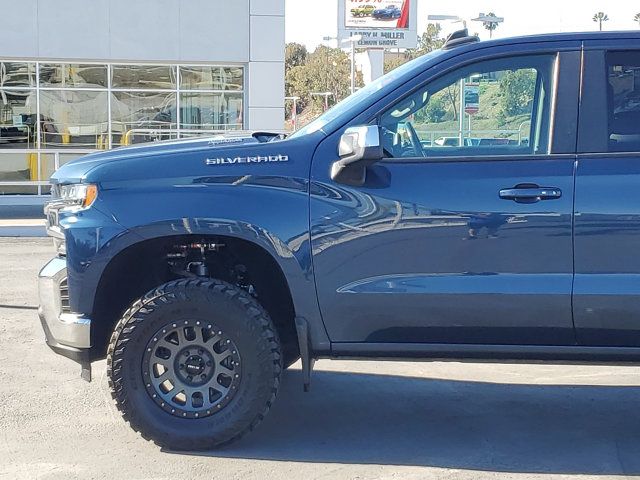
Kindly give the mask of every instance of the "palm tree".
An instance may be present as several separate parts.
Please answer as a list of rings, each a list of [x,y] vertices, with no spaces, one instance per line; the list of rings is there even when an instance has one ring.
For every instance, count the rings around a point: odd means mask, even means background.
[[[608,15],[603,12],[598,12],[592,17],[593,21],[599,23],[599,30],[602,31],[602,26],[603,22],[605,22],[609,20],[609,19]]]
[[[483,21],[483,25],[490,33],[490,38],[492,38],[492,34],[495,29],[499,26],[499,22],[489,21]],[[485,16],[488,17],[497,17],[494,12],[490,12]]]
[[[640,13],[637,13],[634,17],[634,21],[640,24]]]

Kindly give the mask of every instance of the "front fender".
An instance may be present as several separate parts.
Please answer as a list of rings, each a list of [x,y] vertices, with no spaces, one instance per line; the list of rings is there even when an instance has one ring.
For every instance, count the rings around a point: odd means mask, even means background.
[[[318,339],[327,339],[318,306],[313,271],[308,223],[308,184],[306,180],[269,177],[244,176],[230,178],[223,182],[221,177],[193,179],[188,183],[180,183],[173,180],[171,185],[157,181],[102,185],[99,208],[125,230],[102,244],[79,277],[80,292],[77,311],[90,313],[93,309],[96,287],[109,263],[121,252],[137,243],[156,238],[184,235],[212,235],[238,238],[255,244],[269,253],[280,267],[287,281],[297,315],[307,318],[315,334],[314,345]]]

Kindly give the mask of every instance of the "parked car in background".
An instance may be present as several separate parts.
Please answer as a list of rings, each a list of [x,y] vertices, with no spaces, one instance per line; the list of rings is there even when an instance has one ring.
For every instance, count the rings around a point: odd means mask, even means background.
[[[397,6],[393,5],[390,5],[385,8],[373,10],[372,17],[376,19],[396,19],[400,18],[401,14],[401,10]]]
[[[375,6],[371,5],[364,5],[351,9],[351,15],[354,17],[360,17],[371,16],[372,14],[375,10]]]
[[[455,136],[449,137],[440,137],[433,141],[433,146],[438,147],[455,147],[459,146],[460,142],[459,137]],[[463,139],[465,145],[467,139]]]

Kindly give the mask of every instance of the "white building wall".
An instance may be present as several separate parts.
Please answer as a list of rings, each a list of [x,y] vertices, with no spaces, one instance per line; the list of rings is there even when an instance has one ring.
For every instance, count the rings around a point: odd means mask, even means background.
[[[249,129],[256,130],[268,130],[275,129],[279,130],[284,128],[284,89],[285,23],[284,0],[250,0],[250,57],[248,81],[249,92],[248,103]]]
[[[281,130],[284,123],[284,0],[0,0],[2,24],[0,31],[0,58],[31,60],[42,59],[120,62],[135,61],[178,63],[213,63],[242,64],[246,66],[245,128],[256,129]]]

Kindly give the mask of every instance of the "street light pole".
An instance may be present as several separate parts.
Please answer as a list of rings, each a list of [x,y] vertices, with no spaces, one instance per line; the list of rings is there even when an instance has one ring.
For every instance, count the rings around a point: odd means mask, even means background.
[[[355,53],[356,43],[362,39],[362,35],[353,35],[346,39],[342,40],[342,43],[351,43],[351,53],[350,57],[351,63],[351,75],[350,92],[351,94],[355,93],[356,87],[356,78],[355,57]]]
[[[291,96],[289,97],[285,97],[285,100],[290,100],[293,102],[292,113],[291,111],[293,131],[296,131],[298,127],[297,108],[297,101],[301,98],[298,96]]]
[[[324,111],[328,110],[329,106],[328,104],[329,98],[329,97],[333,96],[333,92],[311,92],[310,95],[312,96],[316,96],[323,97],[324,99]]]
[[[362,39],[362,35],[353,35],[348,38],[341,40],[341,43],[351,43],[350,59],[351,67],[350,92],[351,94],[355,93],[356,87],[356,80],[355,55],[356,43]],[[328,42],[332,40],[338,40],[337,37],[324,36],[323,40]]]
[[[349,43],[351,43],[351,77],[350,92],[352,95],[355,91],[355,42],[353,41]]]

